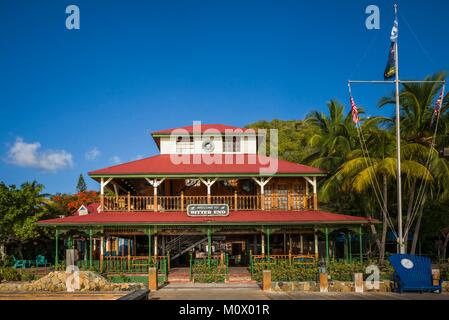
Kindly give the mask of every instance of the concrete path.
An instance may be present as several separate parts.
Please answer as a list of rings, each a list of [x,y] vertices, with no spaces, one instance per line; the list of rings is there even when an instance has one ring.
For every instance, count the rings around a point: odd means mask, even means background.
[[[360,294],[361,293],[347,293],[331,292],[327,293],[311,292],[263,292],[257,284],[196,284],[187,283],[183,284],[170,284],[155,292],[150,293],[150,300],[449,300],[449,293],[440,294],[428,293],[418,294],[420,293],[406,293],[400,294],[394,293],[372,292]]]

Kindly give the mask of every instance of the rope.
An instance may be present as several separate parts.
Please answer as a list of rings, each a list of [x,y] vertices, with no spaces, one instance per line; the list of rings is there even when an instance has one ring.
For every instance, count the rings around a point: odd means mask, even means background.
[[[375,176],[374,172],[371,172],[373,167],[373,162],[371,159],[368,148],[365,141],[361,126],[360,126],[359,122],[356,122],[356,127],[361,148],[363,157],[368,170],[369,178],[375,194],[376,199],[378,203],[382,210],[382,213],[388,225],[394,234],[397,239],[397,235],[386,205],[382,193],[377,177],[373,178]],[[350,96],[352,99],[352,89],[350,83],[348,83],[348,87]],[[376,183],[372,182],[375,181]]]
[[[431,144],[429,148],[429,152],[426,161],[426,166],[427,171],[425,173],[425,178],[424,183],[421,183],[416,201],[413,207],[412,213],[410,219],[407,223],[404,235],[404,239],[406,238],[411,227],[415,219],[422,204],[424,197],[426,188],[427,188],[429,172],[431,168],[431,162],[430,164],[433,148],[434,150],[440,115],[440,110],[442,106],[444,95],[445,89],[445,85],[443,85],[441,93],[441,101],[437,101],[439,104],[438,108],[438,112],[436,115],[436,122]],[[437,98],[440,99],[440,96]]]

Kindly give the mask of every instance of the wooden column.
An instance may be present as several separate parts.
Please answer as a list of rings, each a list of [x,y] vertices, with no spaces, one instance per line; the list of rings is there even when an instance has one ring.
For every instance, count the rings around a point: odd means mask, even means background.
[[[128,192],[127,197],[128,211],[128,212],[131,211],[131,199],[130,192]]]
[[[318,247],[318,235],[316,231],[315,230],[314,239],[314,249],[315,257],[318,261],[319,256]]]
[[[253,241],[253,251],[254,255],[257,255],[257,236],[255,233]]]
[[[314,181],[313,188],[313,208],[314,210],[318,210],[318,205],[317,190],[317,186],[316,177],[313,177],[313,183]]]
[[[100,266],[99,264],[100,273],[104,272],[103,271],[103,267],[104,253],[104,237],[102,236],[100,240]]]
[[[264,256],[265,254],[265,236],[263,232],[261,232],[261,255]]]
[[[235,191],[234,194],[234,210],[237,211],[238,209],[238,198],[237,191]]]
[[[154,235],[154,255],[155,259],[157,259],[158,253],[158,236],[156,235]]]
[[[54,266],[55,264],[55,269],[59,268],[58,267],[59,260],[59,256],[58,252],[59,250],[58,246],[59,238],[59,231],[56,227],[55,232],[55,261]]]
[[[304,252],[304,247],[303,236],[301,233],[300,238],[300,253],[303,254]]]
[[[211,246],[212,242],[211,231],[210,225],[207,230],[208,244],[208,264],[210,267],[211,259]]]
[[[100,185],[100,199],[101,211],[104,211],[104,178],[101,178]]]
[[[285,232],[283,234],[283,241],[284,249],[283,247],[284,254],[287,254],[287,236]]]
[[[92,229],[89,229],[89,268],[92,268],[92,246],[93,248],[92,241]]]
[[[182,190],[180,196],[181,196],[180,203],[181,201],[180,205],[181,211],[184,211],[184,193]]]
[[[362,232],[362,228],[363,227],[359,226],[359,248],[360,258],[360,262],[363,262],[363,247],[362,236],[363,238]]]

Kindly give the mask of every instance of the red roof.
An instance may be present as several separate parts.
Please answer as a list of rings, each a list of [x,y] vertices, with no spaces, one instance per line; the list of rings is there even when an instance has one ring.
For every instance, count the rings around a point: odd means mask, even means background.
[[[200,224],[208,223],[221,224],[291,224],[311,224],[316,223],[327,224],[364,224],[378,221],[370,218],[353,216],[320,211],[230,211],[229,216],[215,217],[190,217],[184,212],[176,211],[178,212],[105,212],[80,216],[72,216],[61,218],[40,221],[39,225],[87,225],[96,224],[100,225],[117,224]]]
[[[252,130],[248,132],[253,132],[253,130],[239,127],[221,124],[202,124],[197,127],[195,127],[196,132],[195,133],[203,133],[207,130],[209,130],[213,129],[219,131],[219,133],[225,133],[225,129],[232,130],[241,130],[244,132],[247,130]],[[175,128],[161,130],[153,132],[152,135],[161,135],[170,134],[175,130],[183,130],[188,131],[186,132],[190,134],[194,133],[194,126],[192,124],[191,126],[187,126]]]
[[[257,175],[265,173],[263,168],[268,169],[276,160],[278,164],[274,174],[314,174],[321,175],[326,173],[320,169],[283,160],[257,155],[226,155],[220,154],[212,155],[183,155],[188,161],[178,164],[171,160],[172,156],[178,159],[179,155],[162,154],[138,160],[105,168],[89,172],[89,175],[109,175],[162,174],[182,175],[191,174],[213,174],[217,175],[222,174],[252,174]],[[218,160],[212,164],[208,163],[206,156]],[[200,163],[194,163],[197,158]],[[231,161],[226,160],[231,158]]]

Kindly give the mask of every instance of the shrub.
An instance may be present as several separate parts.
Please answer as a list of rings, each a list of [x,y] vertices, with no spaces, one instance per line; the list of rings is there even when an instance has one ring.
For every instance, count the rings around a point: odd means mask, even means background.
[[[271,277],[273,281],[314,281],[317,277],[318,269],[316,266],[312,265],[290,264],[288,260],[277,260],[276,262],[260,264],[254,264],[253,277],[256,281],[262,282],[263,270],[269,268],[271,271]]]
[[[21,274],[15,269],[11,267],[8,267],[0,269],[0,278],[6,281],[20,281],[21,279]]]
[[[194,278],[195,282],[203,283],[207,283],[224,282],[226,278],[226,269],[222,267],[215,263],[208,264],[206,260],[195,260],[193,264],[192,271]]]

